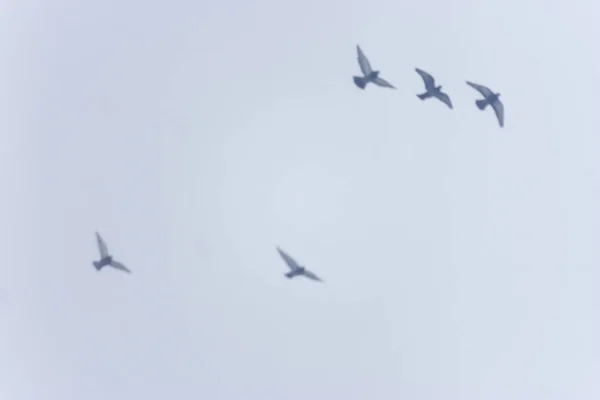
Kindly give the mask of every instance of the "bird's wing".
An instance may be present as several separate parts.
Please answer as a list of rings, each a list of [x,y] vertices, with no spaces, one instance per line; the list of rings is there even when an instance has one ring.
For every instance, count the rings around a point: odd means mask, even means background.
[[[312,280],[322,282],[322,279],[321,279],[316,275],[310,271],[306,270],[304,270],[303,275]]]
[[[293,271],[299,268],[299,266],[297,262],[290,256],[278,247],[277,246],[277,250],[288,266],[292,271]]]
[[[488,87],[470,82],[468,81],[466,81],[467,84],[478,91],[485,97],[487,98],[493,94],[491,90]]]
[[[361,70],[364,76],[367,76],[373,72],[369,61],[361,49],[360,46],[357,45],[358,62]]]
[[[453,108],[453,106],[450,98],[447,94],[443,92],[439,92],[435,97],[437,98],[445,104],[451,109]]]
[[[378,86],[385,87],[393,89],[397,89],[395,87],[385,80],[379,77],[377,77],[377,78],[373,80],[373,83],[377,84]]]
[[[415,68],[415,70],[422,78],[424,82],[426,89],[428,90],[434,87],[435,87],[435,81],[433,77],[428,73],[418,68]]]
[[[492,107],[494,110],[498,120],[500,127],[504,127],[504,107],[502,102],[498,99],[492,103]]]
[[[121,263],[113,260],[109,265],[119,270],[129,273],[131,273],[132,272]]]
[[[106,243],[105,242],[102,238],[98,232],[96,232],[97,243],[101,257],[102,258],[106,257],[109,255]]]

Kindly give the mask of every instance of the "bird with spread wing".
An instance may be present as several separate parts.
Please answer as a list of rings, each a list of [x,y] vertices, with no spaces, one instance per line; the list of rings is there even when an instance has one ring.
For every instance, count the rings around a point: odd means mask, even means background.
[[[100,255],[100,260],[93,262],[94,267],[99,271],[106,266],[110,266],[116,269],[120,270],[124,272],[130,273],[132,272],[121,263],[115,260],[111,254],[108,251],[106,243],[102,238],[98,232],[96,232],[97,245],[99,249]]]
[[[490,104],[495,113],[500,126],[500,127],[504,127],[504,108],[503,104],[499,99],[501,93],[494,93],[492,90],[485,86],[477,84],[467,81],[466,83],[484,96],[484,99],[476,100],[475,102],[477,106],[480,110],[484,110]]]
[[[451,109],[453,108],[449,95],[441,91],[442,87],[441,85],[437,86],[436,87],[435,80],[432,75],[418,68],[415,68],[416,72],[421,76],[425,85],[426,93],[416,95],[422,100],[435,97],[445,104]]]
[[[277,246],[277,250],[290,269],[290,272],[286,273],[285,276],[290,279],[299,276],[305,276],[305,277],[313,280],[323,282],[320,278],[312,272],[308,270],[304,267],[299,265],[294,259],[281,249]]]
[[[363,52],[361,48],[357,44],[357,56],[359,65],[363,76],[354,76],[353,78],[355,85],[361,89],[365,89],[366,85],[370,82],[382,87],[386,87],[388,88],[395,89],[395,87],[385,80],[379,76],[380,71],[374,71],[371,66],[369,61]]]

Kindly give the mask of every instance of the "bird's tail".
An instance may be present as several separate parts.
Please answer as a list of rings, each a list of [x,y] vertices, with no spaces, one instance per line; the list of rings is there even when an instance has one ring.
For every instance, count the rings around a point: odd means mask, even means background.
[[[291,279],[292,278],[295,276],[295,271],[291,271],[286,273],[285,274],[286,277]]]
[[[428,98],[429,97],[430,97],[428,93],[426,92],[422,94],[418,94],[417,97],[418,97],[422,100],[424,100]]]
[[[367,83],[368,82],[366,78],[362,77],[354,76],[353,78],[355,85],[361,89],[364,89]]]
[[[93,261],[93,263],[94,267],[98,270],[100,270],[102,267],[101,263],[98,261]]]
[[[477,106],[480,110],[484,110],[488,104],[489,103],[485,100],[476,100],[475,102]]]

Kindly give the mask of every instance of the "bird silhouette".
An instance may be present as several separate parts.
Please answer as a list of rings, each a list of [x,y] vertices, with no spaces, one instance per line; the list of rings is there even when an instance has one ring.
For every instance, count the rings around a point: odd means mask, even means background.
[[[310,271],[308,271],[305,267],[301,266],[290,256],[278,247],[277,246],[277,250],[290,269],[290,272],[286,273],[285,276],[290,279],[301,275],[313,280],[322,282],[322,280],[316,275]]]
[[[484,96],[484,99],[476,100],[475,102],[477,106],[480,110],[484,110],[488,105],[491,105],[495,113],[500,126],[500,127],[504,127],[504,108],[503,104],[499,99],[501,93],[494,93],[492,90],[485,86],[466,81],[468,85],[475,89]]]
[[[449,96],[445,93],[441,91],[442,86],[435,86],[435,79],[428,73],[416,67],[415,70],[421,77],[425,85],[426,92],[421,94],[416,95],[422,100],[426,100],[426,99],[434,97],[438,99],[448,106],[452,110],[453,106]]]
[[[106,266],[110,266],[116,269],[129,273],[132,272],[122,264],[114,260],[112,255],[108,252],[107,245],[98,232],[96,232],[96,237],[101,259],[98,261],[93,261],[94,267],[99,271]]]
[[[382,87],[386,87],[388,88],[395,89],[395,87],[385,80],[379,77],[380,71],[374,71],[371,66],[369,61],[359,46],[357,45],[358,62],[363,75],[362,77],[358,76],[354,76],[353,79],[357,87],[364,90],[367,84],[370,82]]]

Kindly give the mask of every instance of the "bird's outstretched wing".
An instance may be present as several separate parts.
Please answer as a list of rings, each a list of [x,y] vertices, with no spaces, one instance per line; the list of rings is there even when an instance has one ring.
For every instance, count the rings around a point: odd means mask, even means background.
[[[99,250],[101,258],[107,257],[109,255],[106,243],[105,242],[102,238],[98,232],[96,232],[96,237]]]
[[[116,269],[129,273],[131,273],[132,272],[121,263],[114,260],[108,265],[110,265]]]
[[[298,263],[290,256],[278,247],[276,248],[280,255],[284,260],[288,266],[292,271],[298,269],[299,267]]]
[[[418,68],[415,68],[415,70],[422,78],[426,88],[428,91],[434,88],[435,86],[435,81],[433,77],[428,73]]]
[[[492,103],[492,107],[494,110],[498,120],[500,127],[504,127],[504,107],[502,102],[498,99]]]
[[[486,98],[492,95],[493,93],[488,87],[470,82],[468,81],[466,81],[467,84],[481,93]]]
[[[369,61],[361,49],[357,44],[357,56],[359,65],[362,72],[364,76],[367,76],[373,72]]]
[[[453,106],[449,96],[445,93],[443,92],[439,92],[435,97],[437,98],[445,104],[451,109],[453,109]]]
[[[324,281],[316,275],[310,271],[306,270],[304,270],[303,275],[312,280],[322,282]]]
[[[373,80],[373,82],[377,85],[383,87],[391,88],[392,89],[396,89],[395,87],[385,80],[379,77],[378,77]]]

